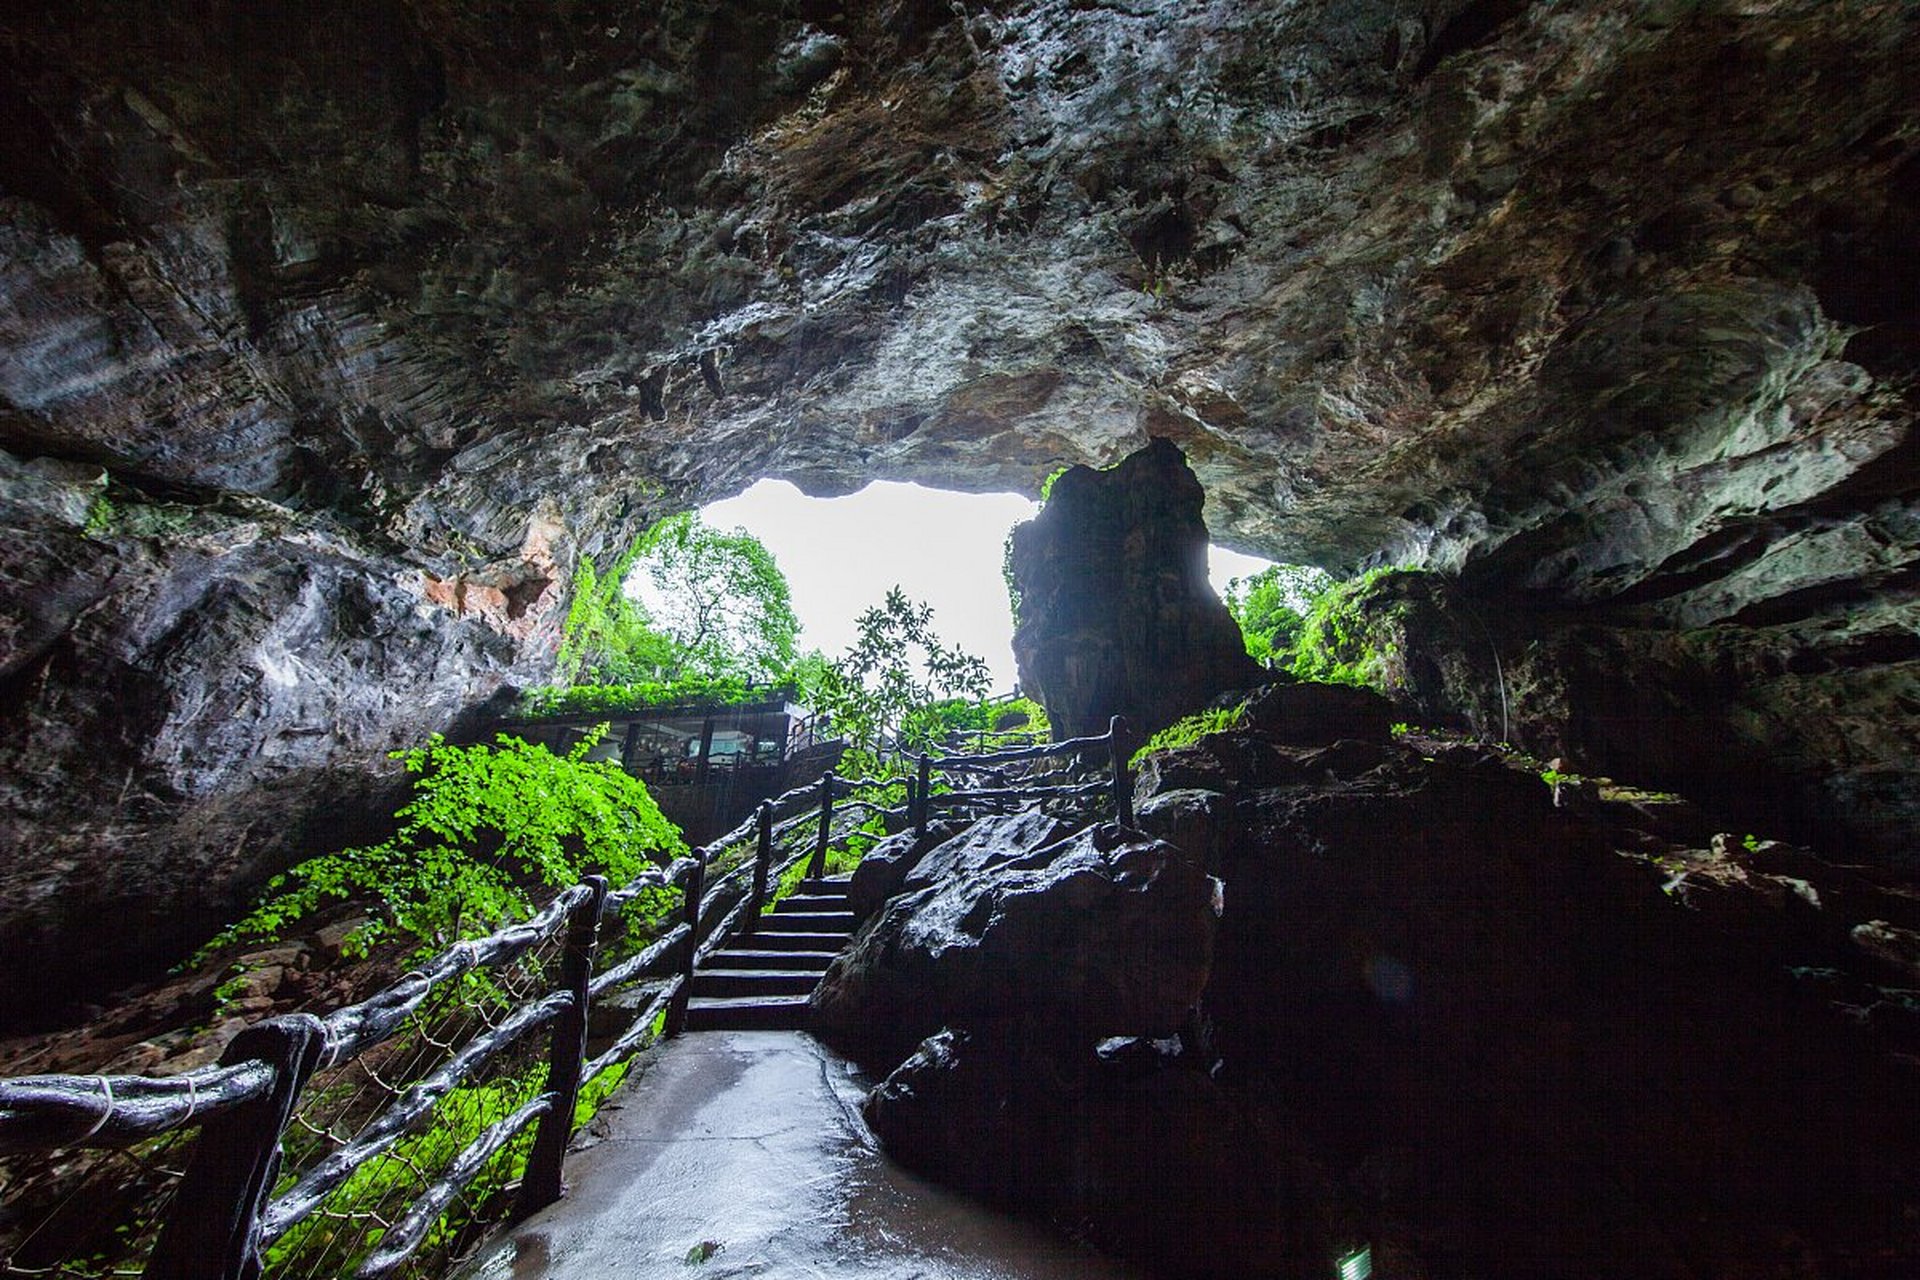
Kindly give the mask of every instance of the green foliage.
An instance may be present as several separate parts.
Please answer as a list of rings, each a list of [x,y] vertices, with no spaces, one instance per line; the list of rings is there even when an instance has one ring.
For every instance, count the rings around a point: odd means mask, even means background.
[[[91,538],[102,538],[110,531],[116,515],[115,506],[104,493],[95,497],[90,504],[83,530],[84,535]]]
[[[1003,581],[1008,597],[1010,615],[1017,628],[1019,621],[1022,598],[1013,569],[1013,550],[1015,525],[1009,529],[1003,541],[1002,570]]]
[[[645,614],[625,595],[624,584],[641,547],[638,542],[602,574],[590,556],[582,556],[575,572],[572,598],[556,660],[556,680],[562,687],[589,679],[601,682],[624,675],[645,664],[650,675],[658,662],[668,659],[659,639],[647,628]]]
[[[1384,574],[1404,571],[1382,568],[1335,585],[1319,594],[1306,612],[1291,654],[1291,673],[1301,679],[1344,684],[1386,691],[1388,668],[1395,655],[1385,645],[1377,645],[1363,624],[1354,604]]]
[[[313,1214],[288,1230],[268,1251],[265,1259],[269,1274],[295,1274],[323,1263],[332,1263],[331,1274],[348,1274],[358,1255],[378,1241],[378,1231],[358,1240],[366,1217],[375,1213],[389,1220],[421,1191],[421,1171],[440,1170],[491,1126],[537,1095],[545,1081],[545,1066],[539,1065],[520,1078],[456,1086],[439,1103],[427,1130],[401,1139],[387,1152],[359,1166],[326,1201],[326,1212]],[[532,1135],[531,1128],[497,1156],[464,1196],[467,1204],[481,1204],[490,1192],[506,1187],[523,1172]],[[436,1222],[422,1248],[427,1257],[449,1244],[465,1224],[462,1215],[446,1215]]]
[[[1207,735],[1229,731],[1237,727],[1244,717],[1245,704],[1239,704],[1228,708],[1210,708],[1183,718],[1152,736],[1132,757],[1131,767],[1137,767],[1150,755],[1188,745]]]
[[[1406,722],[1395,722],[1390,727],[1390,735],[1396,738],[1401,738],[1407,736],[1412,730],[1411,726]]]
[[[672,681],[643,680],[622,684],[579,684],[569,687],[542,687],[526,690],[519,703],[520,714],[537,716],[599,712],[622,712],[636,709],[690,704],[728,706],[761,702],[792,691],[788,687],[751,684],[735,676],[713,679],[695,676]]]
[[[663,817],[643,784],[611,763],[586,761],[597,732],[562,757],[502,733],[494,745],[450,746],[436,734],[424,747],[394,754],[414,778],[412,798],[397,813],[398,831],[386,841],[309,859],[268,883],[268,894],[249,914],[209,945],[209,949],[240,939],[275,938],[331,901],[352,899],[374,903],[380,915],[347,942],[358,954],[387,935],[407,935],[429,952],[459,938],[483,935],[505,921],[531,914],[534,889],[567,887],[588,872],[601,872],[617,884],[630,879],[654,859],[665,861],[686,850],[676,828]]]
[[[889,590],[882,605],[867,610],[857,619],[857,639],[842,658],[819,673],[819,686],[811,691],[816,709],[830,714],[837,732],[848,741],[849,773],[881,770],[883,749],[891,745],[907,752],[932,748],[945,734],[947,721],[935,706],[951,699],[977,701],[987,693],[991,677],[984,661],[942,641],[932,627],[932,607],[909,599],[897,585]]]
[[[1043,480],[1039,493],[1039,501],[1044,506],[1050,499],[1051,493],[1055,483],[1070,468],[1064,466],[1054,470]]]
[[[1274,565],[1249,577],[1232,579],[1226,591],[1226,605],[1241,629],[1247,652],[1262,663],[1289,657],[1313,603],[1334,584],[1330,575],[1310,565]]]
[[[702,524],[696,514],[686,513],[661,521],[638,542],[633,567],[644,597],[652,631],[670,642],[676,655],[676,672],[711,678],[734,677],[767,681],[781,678],[795,659],[794,642],[799,630],[785,577],[765,545],[741,528],[726,532]]]
[[[555,685],[526,691],[521,714],[540,715],[694,703],[735,704],[762,696],[750,687],[784,680],[793,662],[798,627],[785,577],[764,545],[743,530],[721,531],[702,525],[694,514],[682,514],[659,522],[602,573],[590,557],[583,557],[575,573],[573,596],[556,660]]]

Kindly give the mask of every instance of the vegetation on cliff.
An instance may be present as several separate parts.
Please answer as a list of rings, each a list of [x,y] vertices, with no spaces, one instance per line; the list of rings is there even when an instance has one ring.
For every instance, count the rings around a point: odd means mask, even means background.
[[[345,940],[343,950],[362,954],[381,939],[404,937],[428,953],[460,938],[482,936],[504,922],[532,914],[536,895],[575,883],[589,872],[603,874],[619,885],[648,865],[686,852],[678,831],[662,814],[642,783],[614,765],[585,758],[599,735],[590,735],[564,756],[503,734],[491,745],[452,746],[436,735],[424,746],[395,754],[413,780],[412,797],[396,812],[397,830],[388,839],[310,858],[273,879],[255,908],[208,945],[210,950],[235,941],[286,937],[288,928],[335,902],[355,900],[376,913]]]

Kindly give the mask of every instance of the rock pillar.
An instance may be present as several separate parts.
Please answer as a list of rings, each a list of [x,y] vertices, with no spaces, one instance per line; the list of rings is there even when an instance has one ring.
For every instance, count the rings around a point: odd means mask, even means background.
[[[1267,676],[1245,653],[1237,625],[1208,582],[1204,492],[1175,444],[1159,439],[1103,472],[1077,465],[1056,478],[1046,508],[1013,533],[1012,568],[1021,603],[1013,646],[1023,687],[1045,705],[1057,738],[1103,732],[1113,714],[1126,715],[1142,733],[1150,733],[1197,709],[1225,690],[1261,683]]]

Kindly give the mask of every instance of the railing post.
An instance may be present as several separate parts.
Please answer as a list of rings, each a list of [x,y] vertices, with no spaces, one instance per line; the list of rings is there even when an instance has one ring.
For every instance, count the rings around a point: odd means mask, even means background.
[[[1133,785],[1129,767],[1131,738],[1129,722],[1123,717],[1115,715],[1110,721],[1109,738],[1113,773],[1112,794],[1116,823],[1125,827],[1134,826]]]
[[[325,1028],[317,1016],[294,1014],[262,1021],[239,1032],[221,1057],[222,1066],[262,1061],[273,1070],[273,1083],[266,1095],[202,1125],[188,1168],[144,1272],[145,1280],[257,1280],[262,1270],[260,1217],[278,1175],[281,1136],[325,1047]]]
[[[820,826],[814,851],[807,872],[808,878],[819,879],[825,875],[826,853],[829,841],[834,799],[835,773],[829,769],[821,780]]]
[[[561,957],[560,984],[570,995],[570,1003],[555,1017],[551,1036],[546,1090],[555,1097],[551,1108],[541,1118],[525,1168],[515,1208],[515,1217],[524,1217],[560,1199],[565,1190],[562,1169],[580,1088],[587,1039],[589,990],[607,892],[605,877],[589,876],[583,882],[591,892],[570,914]]]
[[[928,753],[921,752],[918,761],[918,806],[915,824],[916,844],[924,843],[926,838],[930,812],[931,790],[931,763]]]
[[[664,1032],[669,1037],[679,1036],[685,1029],[693,976],[699,944],[701,901],[703,895],[707,852],[703,847],[692,850],[695,864],[684,890],[684,918],[690,932],[681,967],[681,985],[669,1004]]]
[[[757,847],[751,900],[743,925],[743,932],[750,934],[756,931],[759,918],[767,898],[772,851],[773,804],[771,800],[763,800],[757,809]]]

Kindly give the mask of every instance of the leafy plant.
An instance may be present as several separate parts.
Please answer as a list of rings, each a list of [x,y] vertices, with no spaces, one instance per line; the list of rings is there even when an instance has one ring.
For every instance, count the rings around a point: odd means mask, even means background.
[[[84,535],[91,538],[102,538],[110,531],[116,515],[115,506],[107,496],[100,494],[95,497],[90,504],[83,528]]]
[[[675,659],[675,674],[768,681],[782,677],[793,661],[799,625],[792,608],[788,582],[764,544],[743,529],[724,531],[705,526],[694,513],[685,513],[659,522],[638,542],[632,567],[652,632],[669,642]]]
[[[638,542],[602,573],[590,556],[583,555],[575,570],[572,596],[556,660],[556,681],[564,687],[589,676],[600,678],[611,672],[623,672],[644,661],[650,673],[655,663],[670,656],[647,628],[644,613],[625,595],[625,580],[641,548]]]
[[[1250,577],[1232,579],[1225,594],[1226,605],[1240,627],[1248,654],[1261,662],[1288,658],[1315,600],[1333,586],[1332,576],[1310,565],[1273,565]]]
[[[616,684],[579,684],[568,687],[538,687],[524,691],[518,708],[523,715],[536,716],[605,711],[620,712],[644,708],[691,704],[732,706],[756,702],[793,693],[791,687],[754,684],[736,677],[711,678],[691,676],[671,681],[647,680]]]
[[[428,952],[459,938],[483,935],[506,920],[531,914],[534,889],[566,887],[588,872],[602,872],[617,884],[630,879],[649,863],[685,852],[677,829],[663,817],[643,784],[613,764],[585,759],[600,734],[593,732],[563,757],[502,733],[493,745],[451,746],[437,734],[423,747],[393,754],[414,778],[412,798],[395,814],[400,826],[389,840],[311,858],[270,881],[266,898],[209,945],[210,950],[239,939],[275,938],[329,902],[351,898],[375,904],[379,916],[348,939],[347,949],[361,954],[376,941],[392,935],[409,936]]]
[[[1405,571],[1382,568],[1330,587],[1315,597],[1305,614],[1290,654],[1291,673],[1302,679],[1386,690],[1388,669],[1396,656],[1389,647],[1376,642],[1354,605],[1383,574]]]
[[[882,605],[866,610],[857,620],[857,639],[844,656],[818,672],[818,686],[809,692],[817,710],[829,713],[836,729],[848,742],[848,772],[876,771],[888,766],[881,757],[885,747],[914,752],[935,745],[946,732],[947,721],[938,706],[951,700],[978,701],[989,689],[990,675],[984,661],[942,641],[933,628],[931,606],[910,600],[897,585],[889,590]]]
[[[1183,718],[1152,736],[1132,757],[1129,767],[1137,767],[1150,755],[1188,745],[1207,735],[1229,731],[1237,727],[1244,717],[1245,704],[1238,704],[1228,708],[1210,708]]]

